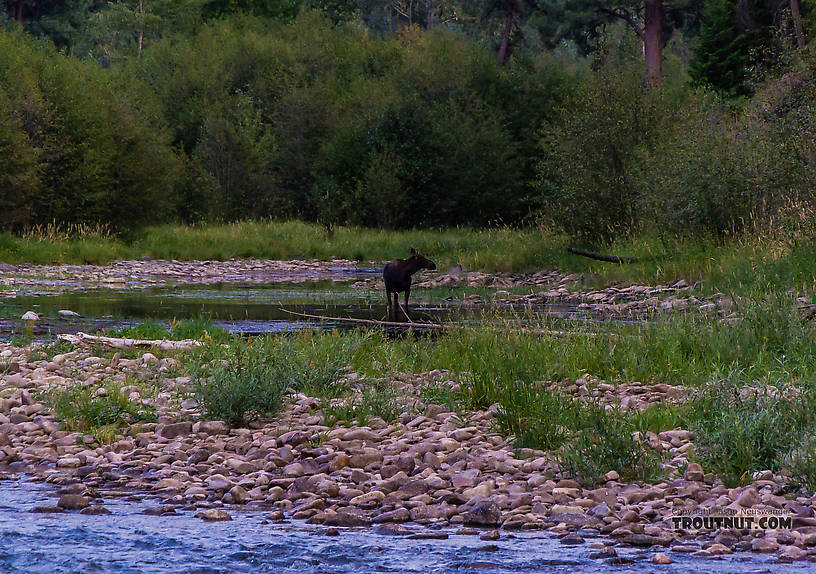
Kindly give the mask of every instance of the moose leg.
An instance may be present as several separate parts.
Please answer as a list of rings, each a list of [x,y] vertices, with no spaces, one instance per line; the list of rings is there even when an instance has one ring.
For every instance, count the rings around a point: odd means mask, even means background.
[[[392,300],[392,292],[388,291],[386,292],[387,300],[387,318],[390,322],[392,315],[392,307],[393,309]]]
[[[410,292],[410,287],[406,289],[405,294],[405,306],[402,310],[409,323],[413,323],[413,322],[408,314],[408,303]],[[398,301],[398,295],[397,297],[397,303]]]
[[[393,300],[391,306],[392,315],[390,320],[395,321],[398,319],[398,310],[400,306],[399,303],[399,295],[397,291],[392,293]]]

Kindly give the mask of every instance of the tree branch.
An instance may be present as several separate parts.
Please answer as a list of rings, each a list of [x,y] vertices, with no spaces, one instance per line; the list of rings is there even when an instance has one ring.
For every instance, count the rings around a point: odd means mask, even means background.
[[[644,39],[645,32],[637,18],[637,17],[627,10],[622,8],[618,9],[606,8],[601,7],[600,10],[609,15],[622,19],[627,22],[630,26],[641,39]]]

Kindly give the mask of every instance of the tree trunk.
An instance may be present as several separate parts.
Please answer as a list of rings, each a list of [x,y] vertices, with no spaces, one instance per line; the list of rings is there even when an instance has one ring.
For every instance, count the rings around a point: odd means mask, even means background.
[[[796,37],[797,45],[799,49],[805,48],[805,37],[803,29],[800,9],[799,0],[790,0],[790,6]]]
[[[506,59],[513,22],[514,13],[511,7],[508,11],[502,41],[498,53],[498,66],[502,67]]]
[[[25,0],[18,0],[17,4],[16,9],[15,19],[20,23],[22,24],[23,22],[23,10],[25,2]]]
[[[434,15],[435,17],[434,11],[433,0],[426,0],[426,30],[432,30],[434,26]]]
[[[143,0],[139,0],[138,7],[140,18],[140,27],[138,33],[138,53],[140,57],[143,48],[144,34],[144,30],[145,12],[143,2]]]
[[[647,85],[652,88],[660,88],[662,81],[662,65],[663,33],[662,29],[663,11],[662,0],[647,0],[645,8],[645,21],[643,38],[647,72]]]

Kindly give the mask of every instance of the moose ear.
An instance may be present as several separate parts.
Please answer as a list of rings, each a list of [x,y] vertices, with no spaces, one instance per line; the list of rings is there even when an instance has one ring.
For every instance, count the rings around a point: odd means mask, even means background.
[[[417,253],[417,251],[412,247],[410,247],[409,250],[411,255],[416,255]]]

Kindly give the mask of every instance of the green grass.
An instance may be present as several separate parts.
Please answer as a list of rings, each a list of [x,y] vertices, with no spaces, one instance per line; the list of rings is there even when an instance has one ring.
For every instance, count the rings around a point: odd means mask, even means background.
[[[769,469],[775,472],[790,464],[786,461],[797,448],[809,442],[816,431],[816,381],[808,379],[794,385],[786,384],[752,389],[737,385],[727,380],[718,381],[706,387],[698,397],[679,410],[685,427],[697,433],[696,448],[704,468],[721,476],[729,487],[750,482],[752,472]]]
[[[813,238],[769,233],[740,236],[725,240],[703,237],[671,238],[649,234],[619,240],[611,245],[596,247],[599,251],[640,258],[636,264],[617,264],[595,261],[566,253],[565,247],[572,243],[566,236],[538,227],[518,229],[504,227],[478,230],[463,228],[436,230],[389,231],[354,227],[337,227],[331,232],[316,224],[293,222],[241,222],[232,224],[191,226],[167,225],[150,227],[119,237],[104,233],[30,233],[24,237],[0,233],[0,261],[11,263],[104,263],[112,260],[143,257],[180,260],[246,258],[250,257],[276,259],[311,258],[327,260],[333,257],[365,261],[384,261],[406,256],[409,245],[436,261],[441,271],[457,263],[474,270],[519,272],[554,268],[582,274],[590,287],[612,283],[670,283],[682,278],[690,282],[703,281],[703,291],[746,294],[793,290],[801,294],[813,293],[815,285],[812,270],[816,264],[816,251]]]
[[[225,421],[232,426],[243,426],[254,420],[273,416],[282,408],[287,391],[313,391],[330,388],[337,382],[342,372],[342,366],[334,361],[326,361],[317,354],[304,352],[293,353],[285,338],[261,337],[246,340],[238,336],[231,336],[227,345],[222,341],[209,339],[204,347],[194,352],[190,362],[190,370],[193,380],[193,391],[209,418]]]
[[[211,319],[207,317],[193,317],[186,319],[178,320],[174,319],[167,324],[156,321],[146,321],[132,326],[107,329],[104,334],[110,337],[155,340],[173,340],[213,338],[220,340],[226,338],[227,332],[223,329],[213,325]]]
[[[330,427],[339,424],[350,426],[353,422],[360,426],[367,426],[372,417],[378,417],[389,423],[396,421],[400,414],[406,411],[406,397],[400,395],[393,386],[386,383],[373,383],[363,389],[359,394],[354,394],[338,401],[327,401],[322,408],[325,424]]]
[[[380,331],[365,331],[272,335],[249,340],[230,336],[228,347],[216,342],[197,352],[194,362],[198,381],[212,381],[213,396],[205,401],[209,415],[227,419],[229,413],[271,415],[283,405],[287,388],[323,399],[326,422],[363,424],[373,416],[393,421],[412,399],[398,396],[389,385],[347,381],[342,375],[347,366],[371,380],[401,373],[418,373],[447,368],[459,387],[430,382],[419,387],[417,396],[427,403],[445,404],[460,412],[499,405],[497,430],[515,439],[517,446],[547,449],[555,454],[565,472],[591,485],[612,469],[626,479],[652,480],[658,476],[658,459],[633,433],[658,432],[680,427],[695,431],[699,438],[697,456],[707,470],[718,473],[730,484],[743,483],[752,471],[791,467],[795,449],[806,437],[816,435],[816,385],[809,382],[816,369],[816,335],[813,324],[800,318],[789,295],[746,304],[739,309],[741,319],[735,323],[693,313],[637,324],[608,323],[572,326],[569,336],[513,330],[510,324],[459,329],[436,337],[389,338]],[[641,413],[607,412],[601,405],[583,404],[548,390],[540,382],[579,377],[586,372],[613,383],[637,381],[688,386],[703,393],[682,405],[657,405]],[[791,385],[802,394],[797,398],[734,399],[735,388]],[[269,402],[259,407],[250,407],[255,395]],[[799,468],[810,468],[808,459],[798,456]],[[544,318],[539,327],[550,326]]]
[[[121,391],[121,387],[109,380],[102,388],[105,395],[96,394],[98,387],[88,387],[74,386],[64,389],[47,392],[43,397],[46,403],[54,412],[57,419],[64,421],[68,430],[91,434],[95,436],[98,442],[111,442],[117,431],[127,424],[139,422],[151,422],[156,420],[155,410],[150,407],[130,401]]]

